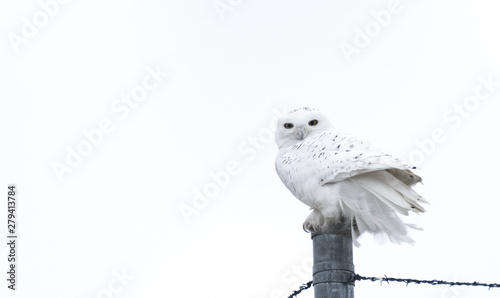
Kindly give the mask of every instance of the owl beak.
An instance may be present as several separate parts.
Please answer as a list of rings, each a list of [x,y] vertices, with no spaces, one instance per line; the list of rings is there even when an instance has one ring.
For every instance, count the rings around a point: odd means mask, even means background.
[[[307,129],[303,127],[298,127],[298,128],[295,133],[296,136],[298,140],[303,140],[307,134]]]

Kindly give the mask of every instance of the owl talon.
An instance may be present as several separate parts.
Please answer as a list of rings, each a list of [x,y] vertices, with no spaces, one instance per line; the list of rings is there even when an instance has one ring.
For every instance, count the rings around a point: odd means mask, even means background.
[[[306,219],[303,224],[303,229],[307,232],[311,233],[315,233],[320,230],[321,230],[321,228],[324,224],[324,219],[320,212],[316,210],[314,210]]]

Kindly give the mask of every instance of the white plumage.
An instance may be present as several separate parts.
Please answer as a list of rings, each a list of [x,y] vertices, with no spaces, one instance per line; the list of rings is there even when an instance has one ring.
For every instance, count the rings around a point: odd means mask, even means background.
[[[410,187],[423,180],[411,171],[414,168],[395,157],[372,147],[364,141],[335,131],[325,116],[317,110],[309,108],[300,108],[291,112],[277,121],[276,142],[279,148],[276,160],[276,171],[287,188],[301,201],[311,207],[313,211],[304,222],[304,229],[314,233],[320,231],[328,226],[347,222],[355,238],[364,232],[387,235],[390,240],[397,243],[404,242],[413,243],[407,234],[407,225],[397,215],[408,215],[409,211],[420,213],[426,211],[419,203],[427,203]]]

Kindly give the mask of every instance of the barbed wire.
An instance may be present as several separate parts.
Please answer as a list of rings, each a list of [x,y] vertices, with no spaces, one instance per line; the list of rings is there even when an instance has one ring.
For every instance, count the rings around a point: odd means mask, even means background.
[[[488,287],[488,289],[495,288],[500,288],[500,284],[496,283],[482,283],[474,281],[475,282],[456,282],[440,280],[421,280],[405,278],[394,278],[385,276],[383,277],[366,277],[355,274],[353,280],[353,281],[357,281],[368,280],[374,282],[378,281],[383,282],[402,282],[406,284],[407,287],[409,283],[421,284],[440,285],[459,286],[477,286]],[[294,298],[303,291],[310,288],[312,285],[313,281],[309,281],[309,282],[300,286],[299,290],[294,291],[288,298]]]
[[[477,286],[488,287],[488,289],[495,288],[500,288],[500,284],[494,283],[486,284],[488,283],[481,283],[476,281],[472,282],[456,282],[439,280],[433,279],[435,280],[421,280],[405,278],[394,278],[385,276],[381,278],[373,277],[366,277],[356,274],[354,279],[355,281],[362,280],[369,280],[373,282],[378,281],[382,282],[386,281],[387,283],[392,282],[401,282],[406,283],[407,286],[409,283],[422,284],[438,285],[461,286]]]
[[[293,298],[297,296],[299,294],[304,290],[309,289],[312,285],[313,281],[312,280],[307,283],[300,286],[299,290],[295,290],[288,298]]]

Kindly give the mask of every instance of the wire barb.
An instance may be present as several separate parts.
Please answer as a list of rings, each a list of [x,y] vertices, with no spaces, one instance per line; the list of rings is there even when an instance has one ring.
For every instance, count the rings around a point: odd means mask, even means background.
[[[299,290],[294,291],[290,296],[287,297],[289,298],[293,298],[297,296],[299,294],[304,290],[309,289],[312,285],[313,281],[312,280],[307,283],[302,285],[303,286],[300,286]]]

